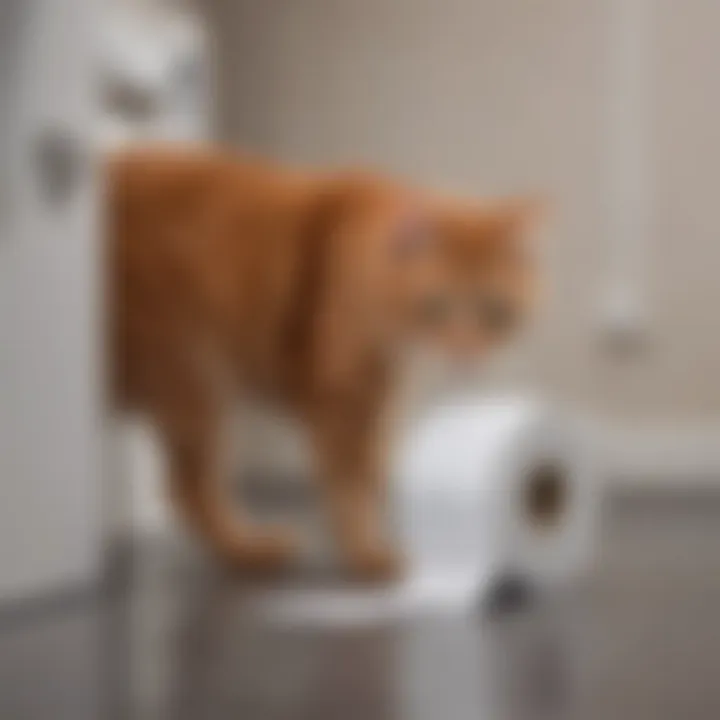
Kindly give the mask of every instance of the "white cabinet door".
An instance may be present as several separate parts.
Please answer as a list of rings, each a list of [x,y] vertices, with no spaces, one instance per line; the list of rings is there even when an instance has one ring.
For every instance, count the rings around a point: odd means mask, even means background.
[[[101,296],[99,285],[100,238],[97,232],[96,189],[90,153],[93,124],[92,49],[94,24],[89,12],[93,0],[3,0],[0,16],[0,127],[2,159],[0,177],[0,603],[91,581],[97,576],[101,551],[100,517],[101,405],[100,344]]]

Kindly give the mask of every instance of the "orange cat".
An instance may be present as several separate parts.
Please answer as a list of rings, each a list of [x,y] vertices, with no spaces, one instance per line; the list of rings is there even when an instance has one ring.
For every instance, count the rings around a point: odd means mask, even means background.
[[[399,369],[400,350],[418,342],[474,358],[515,329],[526,305],[533,270],[523,242],[534,207],[523,200],[473,205],[436,199],[370,173],[296,174],[223,153],[206,150],[146,149],[112,157],[108,167],[113,369],[114,392],[120,405],[147,412],[159,430],[169,456],[171,498],[189,525],[222,557],[243,568],[269,569],[287,562],[296,550],[292,537],[254,527],[225,497],[221,449],[229,411],[242,392],[259,393],[280,402],[309,429],[318,461],[318,478],[341,550],[352,571],[363,578],[389,578],[399,569],[396,553],[383,535],[382,419]]]

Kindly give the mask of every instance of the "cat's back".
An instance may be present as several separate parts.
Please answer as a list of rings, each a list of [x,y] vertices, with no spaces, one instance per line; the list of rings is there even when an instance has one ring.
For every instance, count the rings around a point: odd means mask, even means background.
[[[110,156],[107,161],[106,180],[108,227],[115,268],[128,271],[133,267],[147,263],[169,262],[170,258],[199,261],[203,258],[225,264],[230,258],[222,257],[224,253],[243,253],[243,246],[272,231],[268,223],[283,219],[291,223],[294,208],[302,206],[307,182],[275,167],[238,154],[202,148],[160,148],[133,149]]]
[[[106,162],[107,194],[112,224],[122,230],[125,223],[140,224],[167,220],[181,216],[187,218],[205,212],[242,212],[244,206],[248,210],[285,199],[299,191],[302,184],[299,177],[293,177],[287,172],[238,153],[229,153],[202,147],[193,148],[149,147],[121,151],[108,157]]]

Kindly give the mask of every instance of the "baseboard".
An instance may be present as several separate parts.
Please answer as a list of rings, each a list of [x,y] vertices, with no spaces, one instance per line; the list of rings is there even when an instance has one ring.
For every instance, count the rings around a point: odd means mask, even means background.
[[[606,423],[599,432],[600,459],[609,481],[621,487],[662,487],[692,490],[703,489],[720,489],[720,422],[709,421],[705,422],[651,422],[630,424]]]

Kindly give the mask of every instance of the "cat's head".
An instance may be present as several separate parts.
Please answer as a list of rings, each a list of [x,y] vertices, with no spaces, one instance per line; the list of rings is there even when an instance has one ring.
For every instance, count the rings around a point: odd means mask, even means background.
[[[544,215],[545,203],[535,198],[510,198],[478,203],[450,201],[402,192],[377,192],[374,185],[368,195],[355,191],[344,195],[353,199],[340,214],[342,221],[332,225],[335,251],[329,263],[330,289],[320,339],[338,373],[362,356],[361,348],[380,345],[393,352],[429,355],[468,366],[483,358],[488,351],[511,340],[524,324],[532,306],[536,285],[535,249],[533,239],[540,218]]]
[[[396,317],[398,331],[409,344],[450,359],[470,363],[484,356],[487,351],[512,339],[522,327],[531,311],[537,283],[533,237],[545,205],[534,198],[512,198],[472,205],[442,202],[431,205],[429,209],[399,220],[390,239],[394,268],[390,302]]]

